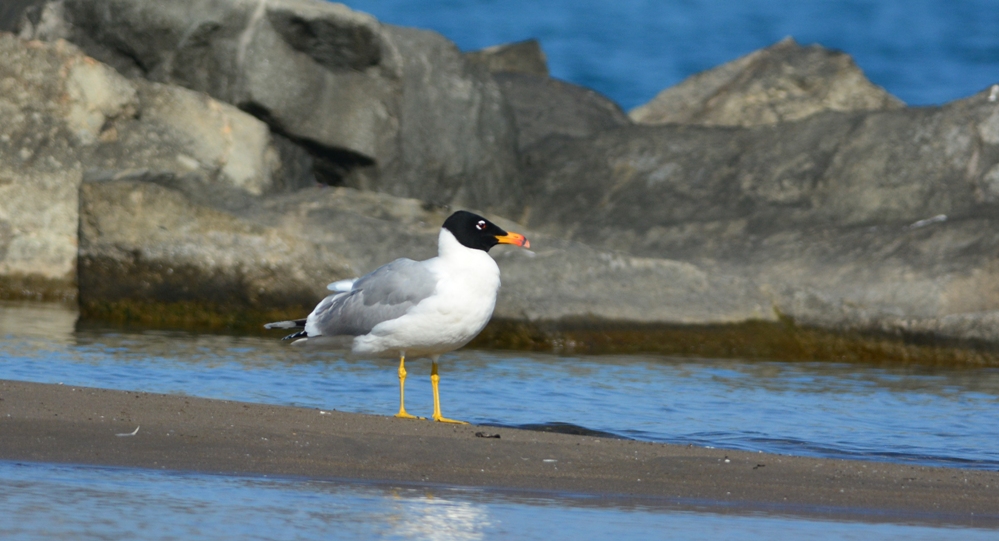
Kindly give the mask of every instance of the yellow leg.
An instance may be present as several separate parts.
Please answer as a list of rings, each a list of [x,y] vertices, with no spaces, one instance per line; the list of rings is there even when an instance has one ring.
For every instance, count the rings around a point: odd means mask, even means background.
[[[398,371],[398,375],[400,383],[400,407],[399,411],[395,416],[399,418],[412,419],[417,419],[419,418],[407,413],[404,406],[404,386],[407,373],[404,366],[405,355],[403,351],[400,355],[400,362]]]
[[[434,421],[440,422],[460,424],[469,424],[467,422],[444,418],[441,413],[438,386],[439,383],[438,366],[436,359],[433,359],[432,366],[431,379],[433,392],[434,408],[434,412],[432,417]]]

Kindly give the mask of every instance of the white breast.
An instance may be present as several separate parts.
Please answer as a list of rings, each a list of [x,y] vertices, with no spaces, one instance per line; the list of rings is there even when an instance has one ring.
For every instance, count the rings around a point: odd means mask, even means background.
[[[442,230],[439,242],[439,257],[422,262],[438,277],[437,287],[433,295],[424,300],[402,317],[378,324],[369,334],[355,338],[353,352],[360,354],[397,353],[404,350],[408,356],[427,356],[438,355],[462,347],[478,334],[488,322],[493,312],[500,283],[499,269],[495,262],[485,251],[465,248],[446,230]]]

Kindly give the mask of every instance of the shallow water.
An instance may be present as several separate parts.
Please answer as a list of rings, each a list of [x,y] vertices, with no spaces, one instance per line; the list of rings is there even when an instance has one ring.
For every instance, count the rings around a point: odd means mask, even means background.
[[[783,509],[736,509],[719,502],[612,500],[576,495],[343,481],[206,475],[189,473],[0,461],[0,515],[18,520],[0,520],[0,539],[545,539],[657,538],[762,540],[775,538],[854,539],[994,539],[996,532],[962,519],[961,528],[926,526],[934,517],[885,517],[859,510],[849,516],[824,510]],[[442,357],[442,391],[445,414],[475,422],[512,426],[568,424],[631,438],[793,454],[999,469],[999,431],[994,420],[999,409],[999,370],[888,369],[857,365],[627,356],[564,357],[513,352],[461,351]],[[398,403],[394,360],[349,360],[338,352],[305,352],[277,339],[155,331],[77,328],[75,312],[57,305],[0,303],[0,378],[167,393],[380,414],[393,414]],[[412,360],[407,391],[409,411],[426,415],[431,410],[428,361]]]
[[[653,507],[625,502],[606,502],[583,497],[508,493],[488,490],[210,475],[157,471],[8,462],[0,461],[0,507],[6,520],[0,521],[0,540],[41,539],[212,539],[400,539],[463,540],[513,539],[553,541],[587,539],[655,539],[662,538],[754,541],[774,539],[777,531],[783,539],[901,539],[912,540],[935,539],[976,540],[995,539],[996,531],[976,528],[935,527],[916,524],[852,522],[757,513],[689,505]]]
[[[689,359],[654,356],[560,356],[530,353],[463,350],[441,357],[442,408],[445,415],[478,424],[555,427],[565,424],[633,439],[777,453],[999,470],[999,368],[890,368],[828,362],[793,362]],[[89,328],[76,330],[75,312],[55,306],[5,304],[0,311],[0,379],[7,379],[174,394],[387,415],[398,409],[397,361],[352,359],[337,351],[303,351],[275,338]],[[413,414],[429,415],[432,407],[428,360],[416,359],[408,361],[407,408]]]
[[[454,41],[462,50],[475,50],[493,45],[533,38],[540,40],[553,76],[597,90],[629,109],[648,102],[659,92],[693,74],[714,67],[791,36],[804,45],[815,43],[849,53],[870,80],[911,105],[939,104],[971,95],[999,81],[999,13],[993,0],[867,0],[774,2],[770,0],[693,0],[671,1],[629,0],[560,0],[541,2],[526,0],[428,0],[417,2],[402,0],[343,0],[352,8],[372,14],[383,22],[434,30]]]

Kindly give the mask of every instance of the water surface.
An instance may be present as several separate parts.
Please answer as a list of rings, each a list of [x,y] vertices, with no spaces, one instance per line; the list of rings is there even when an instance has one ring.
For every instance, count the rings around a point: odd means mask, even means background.
[[[668,1],[644,0],[556,0],[538,3],[527,0],[425,0],[417,3],[403,0],[343,0],[352,8],[372,14],[384,22],[439,31],[465,51],[532,38],[539,38],[553,76],[598,90],[628,110],[649,101],[659,92],[693,74],[714,67],[791,36],[803,45],[815,43],[849,53],[872,81],[911,105],[939,104],[971,95],[999,82],[999,10],[993,0],[800,0],[792,3],[767,0],[690,0]]]
[[[957,527],[928,527],[939,519],[811,510],[804,519],[801,510],[732,508],[721,502],[617,500],[580,495],[346,481],[207,475],[193,473],[0,461],[0,515],[18,520],[0,520],[0,539],[534,539],[553,540],[651,538],[766,540],[779,536],[794,539],[994,539],[996,534],[970,518]],[[688,359],[651,356],[563,356],[464,350],[442,357],[442,390],[445,414],[475,422],[512,426],[566,423],[636,439],[816,456],[997,469],[999,372],[994,369],[882,368],[851,364]],[[393,414],[398,404],[394,361],[348,359],[340,352],[304,352],[274,338],[77,327],[75,311],[56,305],[0,303],[0,378],[166,393],[379,414]],[[409,362],[408,409],[421,415],[431,412],[428,361]]]
[[[610,503],[579,497],[544,496],[458,488],[402,486],[256,477],[222,476],[142,470],[5,462],[0,460],[0,508],[6,519],[0,522],[0,538],[8,541],[34,539],[250,540],[333,539],[398,539],[463,540],[516,539],[549,541],[589,539],[652,539],[667,538],[754,541],[775,539],[775,531],[784,539],[917,539],[979,540],[994,539],[997,532],[973,527],[935,527],[917,524],[853,522],[705,508],[676,508]]]
[[[474,423],[509,426],[569,424],[633,439],[808,456],[861,459],[999,470],[999,368],[882,367],[830,362],[793,362],[695,359],[654,356],[561,356],[532,353],[460,350],[440,359],[443,414]],[[174,394],[387,415],[398,409],[397,361],[352,359],[339,351],[303,351],[275,338],[92,328],[76,330],[74,312],[52,307],[7,304],[0,312],[0,378]],[[408,361],[407,410],[420,416],[433,411],[427,359]]]

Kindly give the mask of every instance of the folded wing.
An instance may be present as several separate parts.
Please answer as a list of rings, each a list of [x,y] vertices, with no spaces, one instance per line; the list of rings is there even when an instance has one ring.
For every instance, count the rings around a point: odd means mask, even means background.
[[[323,299],[307,319],[305,326],[306,335],[310,337],[345,335],[356,336],[367,334],[377,324],[403,316],[416,305],[433,294],[437,284],[437,278],[423,263],[404,258],[393,261],[354,281],[349,291],[336,293]]]

